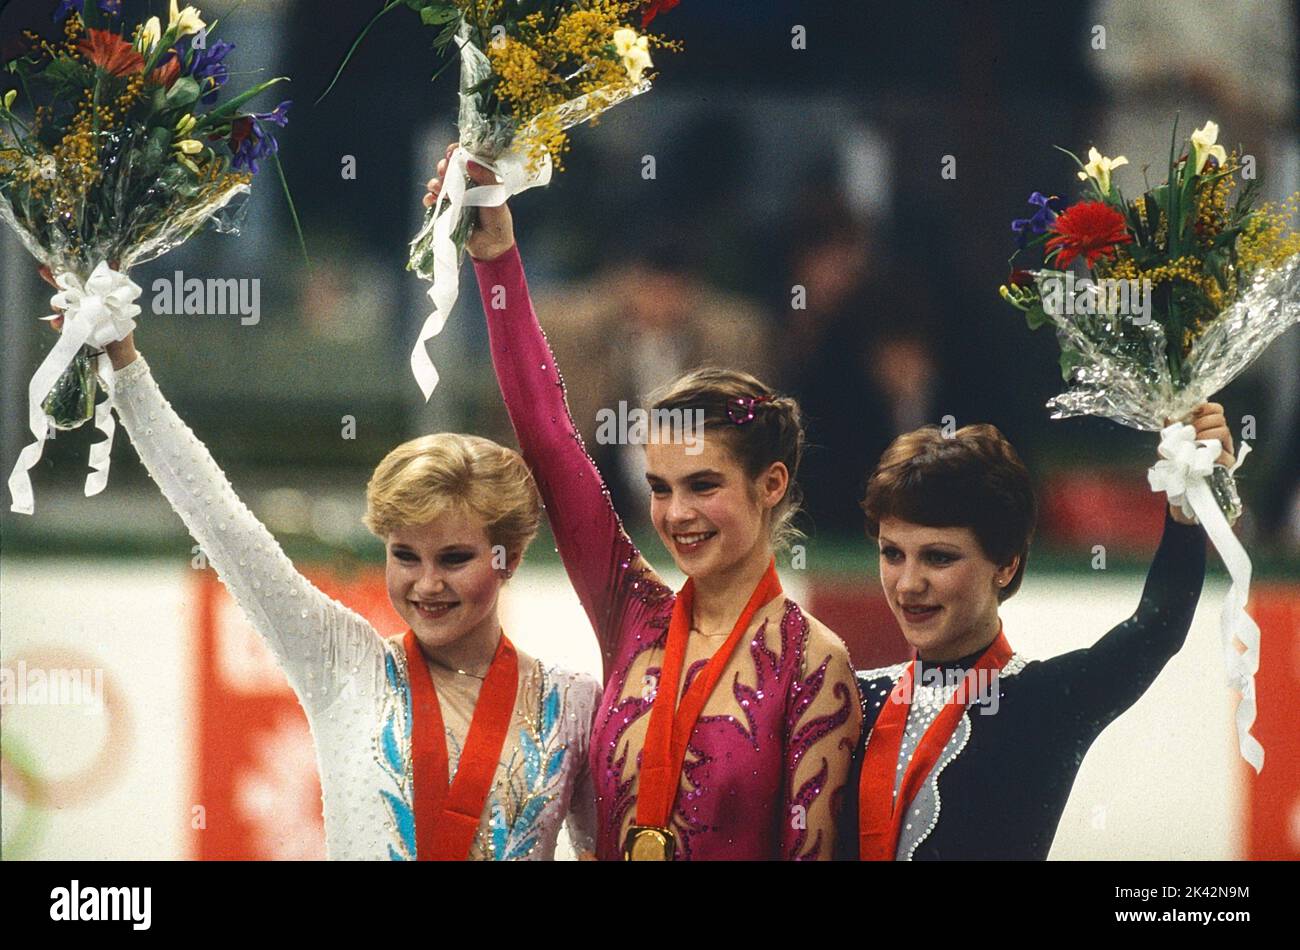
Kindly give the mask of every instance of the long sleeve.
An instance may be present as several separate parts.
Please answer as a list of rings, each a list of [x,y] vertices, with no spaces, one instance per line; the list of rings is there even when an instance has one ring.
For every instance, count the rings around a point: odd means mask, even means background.
[[[517,246],[491,262],[474,261],[488,327],[491,354],[498,382],[523,455],[539,487],[563,564],[598,637],[608,677],[623,631],[630,628],[638,613],[651,608],[641,594],[661,584],[628,536],[611,503],[601,475],[587,453],[567,406],[562,380],[532,305]]]
[[[370,684],[351,680],[354,675],[364,677],[379,665],[374,661],[382,646],[377,632],[362,617],[326,595],[299,574],[270,533],[243,504],[205,446],[181,420],[161,392],[143,357],[138,358],[116,373],[113,400],[120,419],[147,470],[177,512],[230,593],[268,645],[309,714],[327,708],[334,698]]]
[[[1185,642],[1202,588],[1206,563],[1206,539],[1200,525],[1180,525],[1166,512],[1163,536],[1149,570],[1138,606],[1132,616],[1109,631],[1091,647],[1069,653],[1045,662],[1049,678],[1062,687],[1061,704],[1087,742],[1136,702]]]

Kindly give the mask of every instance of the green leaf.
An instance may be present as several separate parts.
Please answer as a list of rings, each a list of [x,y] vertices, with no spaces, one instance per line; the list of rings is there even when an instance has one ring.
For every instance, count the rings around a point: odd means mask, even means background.
[[[190,107],[198,100],[201,90],[198,82],[191,77],[179,77],[166,93],[164,99],[164,106],[168,109],[182,109]]]
[[[431,26],[453,22],[459,19],[461,13],[454,5],[436,7],[432,6],[421,9],[420,14],[421,21],[427,26]]]
[[[1178,256],[1179,213],[1178,200],[1180,193],[1177,178],[1176,162],[1178,138],[1177,139],[1178,115],[1177,112],[1171,137],[1165,193],[1166,203],[1165,211],[1168,224],[1167,233],[1167,248],[1171,258]]]
[[[1025,311],[1026,322],[1030,330],[1035,330],[1049,323],[1050,321],[1040,300],[1038,300]]]
[[[1183,220],[1179,222],[1179,234],[1181,247],[1183,237],[1187,235],[1197,215],[1196,204],[1194,200],[1196,186],[1198,176],[1191,172],[1192,164],[1190,157],[1185,166],[1186,175],[1181,190],[1179,204]]]
[[[288,80],[288,77],[276,77],[255,86],[202,116],[196,116],[200,128],[215,124],[217,120],[234,115],[240,106],[276,83]]]
[[[303,255],[304,261],[310,272],[311,264],[307,251],[299,219],[281,163],[278,152],[272,154],[271,158],[277,172],[291,215],[295,230]]]
[[[66,57],[60,57],[51,61],[44,69],[35,75],[33,79],[49,86],[57,98],[73,98],[75,93],[91,87],[94,83],[95,74],[91,67]]]
[[[1161,186],[1147,193],[1144,203],[1145,215],[1145,225],[1153,240],[1159,225],[1159,218],[1165,202],[1165,196],[1166,186]]]
[[[162,126],[151,129],[143,150],[143,161],[151,168],[158,168],[168,155],[173,137],[171,130]]]
[[[315,102],[319,104],[329,93],[337,82],[356,50],[370,30],[380,18],[396,7],[403,0],[389,0],[371,20],[370,20],[353,41],[330,82]],[[406,4],[413,9],[419,9],[418,1],[406,0]]]
[[[1079,353],[1072,349],[1063,347],[1060,355],[1059,362],[1063,380],[1069,381],[1073,369],[1084,364],[1084,360]]]

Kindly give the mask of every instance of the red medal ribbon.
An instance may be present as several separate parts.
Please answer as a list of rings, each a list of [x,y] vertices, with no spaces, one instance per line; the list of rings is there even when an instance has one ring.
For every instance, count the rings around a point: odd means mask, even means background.
[[[878,717],[868,740],[859,782],[859,852],[861,860],[895,860],[904,817],[975,695],[976,681],[980,670],[1001,670],[1011,658],[1012,651],[1000,625],[998,636],[966,674],[961,685],[928,728],[914,751],[896,796],[894,785],[902,742],[912,698],[916,662],[910,663]],[[957,702],[958,696],[964,696],[965,702]]]
[[[757,610],[782,593],[773,558],[728,637],[687,689],[678,706],[677,697],[689,635],[694,595],[694,581],[689,578],[676,599],[671,614],[664,660],[643,748],[635,824],[667,829],[679,787],[682,768],[690,736],[705,705]]]
[[[518,653],[503,632],[477,700],[454,781],[449,783],[449,763],[445,727],[435,687],[413,629],[403,637],[411,692],[415,822],[418,860],[467,860],[500,758],[512,718],[518,686]]]

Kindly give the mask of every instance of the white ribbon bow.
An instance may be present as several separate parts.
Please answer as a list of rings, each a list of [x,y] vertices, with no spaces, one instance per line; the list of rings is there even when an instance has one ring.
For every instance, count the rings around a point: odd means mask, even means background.
[[[1167,493],[1170,502],[1203,525],[1210,540],[1230,573],[1231,584],[1220,614],[1220,631],[1229,687],[1241,693],[1235,716],[1240,754],[1258,773],[1262,768],[1265,750],[1249,732],[1257,715],[1254,676],[1259,666],[1260,631],[1254,619],[1246,612],[1252,568],[1249,556],[1233,532],[1213,495],[1207,480],[1222,449],[1218,439],[1196,441],[1194,426],[1176,422],[1162,430],[1158,453],[1161,459],[1147,472],[1152,491]],[[1238,457],[1230,472],[1236,472],[1250,451],[1250,446],[1243,443]],[[1244,652],[1238,652],[1233,638],[1243,644]]]
[[[11,511],[26,514],[34,513],[34,498],[29,471],[40,460],[52,423],[42,407],[43,401],[84,344],[100,348],[124,338],[135,329],[134,317],[142,311],[134,301],[142,294],[142,288],[101,260],[84,283],[73,273],[61,272],[54,277],[60,291],[51,297],[51,305],[63,309],[64,324],[59,339],[36,370],[28,387],[29,428],[37,440],[23,449],[8,480],[12,500]],[[96,495],[106,487],[115,425],[111,411],[113,373],[110,358],[103,352],[98,355],[97,372],[109,397],[95,407],[94,426],[108,438],[90,446],[89,463],[92,470],[86,481],[85,496]]]
[[[434,223],[433,285],[427,291],[435,307],[425,320],[410,358],[411,369],[427,402],[440,378],[427,352],[425,343],[442,331],[458,296],[459,259],[452,234],[465,207],[499,207],[515,194],[531,188],[548,184],[553,173],[549,155],[544,156],[535,171],[529,171],[526,154],[511,151],[493,163],[462,148],[457,148],[449,159],[437,205],[439,211]],[[467,164],[470,160],[493,172],[500,180],[500,184],[468,186]]]

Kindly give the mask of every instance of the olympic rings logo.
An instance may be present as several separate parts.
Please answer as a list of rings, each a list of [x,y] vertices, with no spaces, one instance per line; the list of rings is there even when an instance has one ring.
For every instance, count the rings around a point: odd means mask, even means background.
[[[126,766],[126,756],[122,754],[131,733],[130,709],[113,687],[114,682],[94,659],[70,649],[54,648],[30,652],[3,666],[10,673],[13,669],[78,671],[94,669],[103,676],[97,683],[105,725],[104,735],[99,747],[87,765],[69,774],[58,776],[40,774],[39,767],[56,756],[34,752],[28,742],[5,733],[0,748],[0,784],[11,802],[16,798],[26,806],[2,846],[6,859],[23,857],[34,844],[39,832],[41,814],[46,811],[81,806],[104,795],[120,776]],[[0,714],[18,707],[0,703]]]

